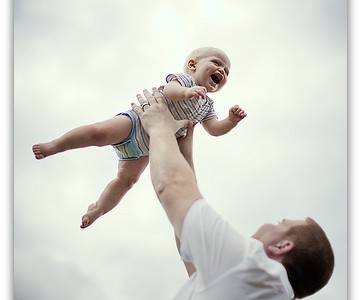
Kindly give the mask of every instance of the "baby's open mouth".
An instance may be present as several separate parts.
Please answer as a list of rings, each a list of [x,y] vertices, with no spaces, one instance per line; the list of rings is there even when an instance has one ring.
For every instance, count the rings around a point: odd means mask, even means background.
[[[215,73],[211,75],[211,78],[214,83],[218,84],[222,81],[223,77],[222,75],[218,73]]]

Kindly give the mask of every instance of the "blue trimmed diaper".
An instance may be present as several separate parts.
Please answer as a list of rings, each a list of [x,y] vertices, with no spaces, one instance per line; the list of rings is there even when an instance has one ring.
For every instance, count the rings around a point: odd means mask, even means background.
[[[117,114],[117,116],[124,115],[128,117],[132,122],[132,128],[130,134],[127,139],[117,144],[113,144],[112,146],[115,150],[119,160],[132,160],[137,159],[143,156],[149,156],[149,136],[144,130],[142,126],[139,117],[133,110],[129,110],[124,112]]]

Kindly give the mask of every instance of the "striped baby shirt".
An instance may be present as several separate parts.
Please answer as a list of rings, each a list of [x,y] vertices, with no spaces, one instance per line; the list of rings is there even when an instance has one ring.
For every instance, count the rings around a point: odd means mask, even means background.
[[[128,138],[124,141],[120,143],[112,145],[115,150],[119,160],[130,160],[137,159],[140,157],[149,155],[149,137],[141,125],[139,117],[133,110],[130,110],[117,114],[127,116],[132,122],[132,129]],[[212,119],[217,118],[214,108],[214,101],[207,96],[203,99],[189,99],[174,101],[169,100],[164,97],[163,92],[164,86],[160,86],[159,91],[161,92],[170,111],[176,120],[182,120],[186,119],[201,122]],[[193,77],[186,74],[179,73],[177,74],[171,74],[166,77],[166,82],[177,80],[181,85],[181,86],[190,88],[196,85]],[[177,131],[176,136],[178,138],[186,134],[186,129],[181,129]]]

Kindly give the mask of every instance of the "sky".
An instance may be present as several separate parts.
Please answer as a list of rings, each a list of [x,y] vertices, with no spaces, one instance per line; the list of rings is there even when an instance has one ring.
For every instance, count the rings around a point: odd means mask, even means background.
[[[79,228],[81,217],[90,203],[95,202],[107,183],[116,176],[117,158],[112,147],[94,147],[66,152],[40,161],[35,160],[31,150],[33,144],[53,140],[74,127],[107,119],[130,108],[130,104],[143,89],[164,84],[166,75],[172,72],[181,72],[185,58],[192,49],[209,45],[224,49],[232,63],[228,84],[219,92],[209,95],[215,102],[215,108],[220,119],[225,118],[231,105],[238,104],[249,114],[230,134],[215,138],[206,134],[201,126],[195,129],[194,158],[198,185],[205,199],[226,219],[242,233],[249,236],[265,222],[312,217],[324,228],[334,249],[336,262],[334,273],[328,285],[308,300],[338,300],[347,298],[347,39],[347,0],[237,1],[182,1],[182,5],[167,1],[93,1],[14,0],[14,27],[14,219],[14,292],[16,300],[171,299],[187,278],[175,246],[172,228],[153,191],[148,166],[138,182],[117,207],[84,231]]]

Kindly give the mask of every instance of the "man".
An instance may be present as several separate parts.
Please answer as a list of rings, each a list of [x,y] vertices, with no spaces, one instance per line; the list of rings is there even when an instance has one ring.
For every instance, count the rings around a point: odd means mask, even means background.
[[[190,277],[174,299],[191,299],[220,300],[229,299],[249,299],[286,300],[305,297],[313,294],[322,288],[328,281],[333,271],[334,259],[332,248],[324,232],[316,222],[309,218],[297,221],[285,220],[278,224],[265,224],[258,229],[252,238],[242,236],[226,222],[204,201],[196,183],[192,158],[192,142],[193,128],[188,120],[175,121],[169,112],[157,90],[153,89],[154,96],[144,89],[146,100],[140,95],[136,96],[140,105],[132,104],[132,108],[139,116],[143,126],[150,137],[150,167],[152,182],[157,195],[165,210],[174,229],[179,250]],[[178,144],[174,134],[177,129],[188,126],[188,135]]]

